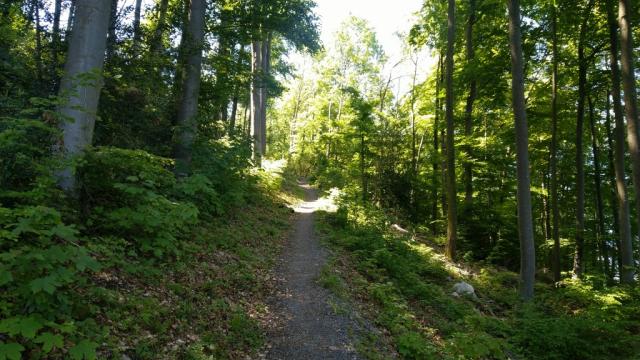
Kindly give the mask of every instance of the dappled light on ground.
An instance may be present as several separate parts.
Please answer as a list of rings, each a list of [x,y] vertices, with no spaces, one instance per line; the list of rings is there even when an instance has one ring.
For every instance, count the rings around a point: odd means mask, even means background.
[[[339,194],[339,189],[332,189],[328,194],[315,200],[311,201],[306,201],[299,204],[293,207],[293,210],[297,213],[314,213],[319,211],[323,211],[332,213],[336,212],[338,208],[335,202],[336,199]],[[306,189],[311,189],[311,185],[303,184],[300,186]]]

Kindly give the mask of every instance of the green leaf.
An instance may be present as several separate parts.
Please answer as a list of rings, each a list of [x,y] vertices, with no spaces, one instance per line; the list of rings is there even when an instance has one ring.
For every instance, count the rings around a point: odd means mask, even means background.
[[[73,360],[81,360],[85,359],[88,360],[92,360],[96,359],[96,352],[97,344],[88,340],[83,340],[69,350],[69,354]]]
[[[0,269],[0,286],[3,286],[13,281],[14,280],[11,272],[3,269]]]
[[[13,318],[9,318],[1,320],[0,321],[0,333],[10,334],[8,335],[10,336],[14,336],[19,333],[20,333],[20,326],[21,318],[19,317],[11,317]]]
[[[40,278],[35,279],[30,282],[30,288],[34,294],[43,291],[50,294],[54,293],[59,283],[55,277],[51,276]]]
[[[23,346],[17,343],[4,343],[0,342],[0,360],[21,360],[21,354],[25,349]]]
[[[101,268],[99,262],[95,260],[95,259],[84,252],[80,252],[82,253],[76,258],[75,263],[77,270],[82,271],[89,269],[93,271],[97,271]]]
[[[42,344],[42,348],[45,353],[49,353],[54,347],[59,348],[63,347],[63,337],[58,334],[53,334],[49,332],[45,332],[37,337],[34,342]]]
[[[73,241],[77,241],[76,235],[77,231],[72,227],[60,224],[59,224],[54,227],[51,230],[52,235],[54,235],[62,239]]]
[[[21,320],[19,326],[20,332],[22,336],[28,339],[33,339],[36,335],[36,334],[43,326],[42,322],[33,317],[29,317]]]
[[[0,320],[0,333],[5,333],[14,336],[20,334],[24,337],[30,339],[34,338],[37,332],[43,327],[43,323],[39,320],[32,316],[30,317],[16,317]]]

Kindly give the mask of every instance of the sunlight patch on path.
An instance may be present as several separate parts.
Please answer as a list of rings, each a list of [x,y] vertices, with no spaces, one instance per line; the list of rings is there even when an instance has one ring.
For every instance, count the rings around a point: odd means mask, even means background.
[[[332,213],[336,212],[338,208],[335,201],[339,194],[339,190],[333,187],[326,196],[319,198],[314,201],[308,201],[300,203],[293,207],[293,210],[297,213],[314,213],[318,211],[323,211]],[[311,186],[304,184],[300,186],[306,189],[311,189]]]

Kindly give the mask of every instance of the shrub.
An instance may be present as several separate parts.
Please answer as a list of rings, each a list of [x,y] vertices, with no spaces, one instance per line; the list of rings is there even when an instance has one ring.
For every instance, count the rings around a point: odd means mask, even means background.
[[[42,203],[44,198],[51,193],[42,189],[43,184],[52,184],[51,175],[52,171],[50,158],[53,145],[58,136],[58,130],[42,121],[19,119],[0,119],[0,201],[7,206],[28,203]]]
[[[86,307],[81,300],[80,293],[87,285],[86,271],[99,269],[99,265],[79,243],[77,229],[63,223],[59,212],[54,209],[40,206],[9,209],[0,207],[0,319],[0,354],[10,359],[41,357],[51,352],[60,353],[62,348],[68,348],[71,358],[80,358],[95,351],[96,344],[88,339],[97,329]]]
[[[160,257],[178,254],[179,249],[178,238],[188,233],[191,226],[198,222],[198,209],[191,202],[180,202],[173,198],[177,184],[174,175],[167,169],[171,164],[170,160],[151,155],[143,151],[108,148],[99,148],[87,152],[80,162],[78,169],[81,199],[84,208],[83,221],[88,232],[93,235],[122,237],[132,245],[132,256],[139,252]]]

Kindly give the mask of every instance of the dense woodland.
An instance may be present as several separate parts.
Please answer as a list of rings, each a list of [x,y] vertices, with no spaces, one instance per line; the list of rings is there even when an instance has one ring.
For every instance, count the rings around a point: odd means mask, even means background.
[[[253,305],[270,286],[261,276],[274,264],[277,238],[285,236],[289,219],[283,201],[295,195],[291,179],[304,176],[321,189],[339,188],[339,212],[323,216],[318,228],[340,260],[341,274],[326,274],[320,281],[344,297],[371,304],[377,314],[371,321],[383,329],[394,357],[417,359],[569,359],[636,358],[640,352],[640,294],[636,286],[640,255],[640,119],[638,110],[640,6],[632,0],[426,0],[406,35],[402,63],[414,69],[412,75],[398,74],[368,21],[350,16],[327,44],[321,44],[314,0],[134,0],[2,0],[0,10],[0,359],[56,358],[241,358],[254,356],[266,340]],[[450,277],[466,279],[476,286],[480,299],[456,299],[449,296]],[[286,158],[285,175],[274,175],[266,164]],[[391,223],[406,229],[410,236],[389,233]],[[307,59],[304,65],[291,63],[294,53]],[[368,359],[388,356],[364,351]],[[409,90],[397,92],[399,78]],[[424,51],[436,60],[430,69]]]

